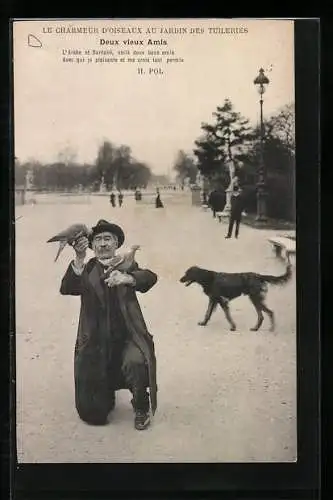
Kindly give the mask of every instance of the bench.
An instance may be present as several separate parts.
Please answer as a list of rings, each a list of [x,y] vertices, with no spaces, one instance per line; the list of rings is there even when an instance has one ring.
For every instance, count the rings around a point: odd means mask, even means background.
[[[267,240],[273,245],[273,248],[277,257],[278,257],[282,256],[281,255],[283,249],[285,253],[285,257],[286,257],[288,261],[291,254],[296,254],[296,241],[293,239],[287,237],[279,236],[275,236],[277,237],[272,237]]]

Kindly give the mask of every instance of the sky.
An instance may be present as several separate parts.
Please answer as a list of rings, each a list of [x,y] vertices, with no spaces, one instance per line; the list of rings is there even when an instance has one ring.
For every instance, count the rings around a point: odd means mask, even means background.
[[[100,145],[106,139],[118,146],[125,144],[131,147],[133,158],[147,164],[155,174],[170,173],[178,151],[192,152],[195,140],[201,136],[201,122],[213,123],[212,113],[229,97],[235,109],[255,125],[259,119],[259,95],[253,81],[262,66],[265,70],[270,82],[264,95],[264,116],[268,117],[281,107],[294,101],[294,46],[293,21],[279,20],[216,19],[198,20],[193,19],[103,20],[53,20],[15,21],[13,41],[14,57],[14,129],[15,155],[21,162],[33,159],[43,162],[55,161],[60,151],[69,148],[77,154],[76,160],[80,162],[94,162]],[[132,50],[144,50],[144,57],[148,57],[147,50],[173,51],[175,55],[163,56],[162,63],[150,63],[119,62],[120,57],[135,57]],[[81,50],[84,62],[76,63],[77,55],[64,55],[66,50]],[[118,62],[94,62],[96,57],[118,58]],[[93,51],[112,50],[112,55],[91,55]],[[167,45],[146,45],[149,39],[156,41],[164,40]],[[144,42],[139,45],[125,45],[126,40]],[[161,70],[163,74],[149,74],[149,68]],[[102,39],[119,44],[100,45]],[[62,57],[73,57],[75,62],[64,62]],[[118,55],[118,50],[129,50],[131,54]],[[73,32],[79,28],[86,28],[86,33]],[[155,28],[155,34],[147,33],[148,28]],[[143,68],[144,74],[138,74],[138,67]],[[179,60],[166,63],[167,58]],[[122,29],[133,33],[118,33]],[[90,50],[90,55],[85,55],[85,50]]]

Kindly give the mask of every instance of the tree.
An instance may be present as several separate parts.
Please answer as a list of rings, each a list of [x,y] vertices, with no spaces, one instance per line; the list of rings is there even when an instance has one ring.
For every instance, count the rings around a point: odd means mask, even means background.
[[[117,189],[123,188],[123,179],[125,171],[131,164],[131,148],[125,145],[121,145],[121,146],[115,149],[115,155],[113,163],[113,178],[112,185]]]
[[[68,145],[62,149],[58,154],[57,157],[58,163],[64,164],[66,165],[70,165],[75,163],[77,157],[77,153],[74,148]]]
[[[19,160],[15,158],[14,170],[15,186],[20,187],[21,187],[25,185],[26,173],[26,165],[24,164],[22,165]]]
[[[151,176],[151,172],[148,166],[133,159],[130,146],[124,145],[116,146],[109,141],[104,141],[99,149],[95,165],[95,171],[92,171],[91,174],[95,182],[95,188],[99,188],[102,176],[108,189],[116,188],[117,189],[128,189],[137,186],[141,187],[146,186]]]
[[[211,133],[207,132],[201,138],[195,141],[196,148],[193,150],[194,154],[197,158],[197,162],[198,168],[201,174],[205,177],[212,180],[217,177],[225,177],[225,170],[221,166],[224,161],[224,156],[223,151],[219,150],[219,145],[215,137]],[[223,184],[226,182],[222,182]]]
[[[270,118],[269,123],[271,128],[270,132],[273,137],[279,138],[284,145],[291,153],[291,154],[295,154],[295,113],[294,104],[289,104],[282,107],[278,113]]]
[[[131,156],[131,151],[129,147],[125,145],[118,147],[114,146],[110,141],[104,141],[99,148],[95,164],[88,164],[70,163],[59,161],[48,164],[40,164],[34,160],[21,164],[16,158],[15,165],[15,184],[20,186],[25,184],[25,175],[28,170],[32,170],[36,189],[52,191],[71,191],[79,189],[81,187],[85,189],[99,190],[102,177],[107,185],[108,189],[111,189],[115,181],[118,189],[127,189],[138,186],[145,187],[148,183],[151,176],[151,172],[149,167],[143,163],[134,160]],[[62,153],[57,157],[62,157]]]
[[[218,106],[217,111],[212,114],[216,119],[216,124],[212,126],[205,124],[203,125],[203,129],[211,132],[216,138],[224,152],[224,157],[230,160],[242,157],[244,153],[253,139],[252,131],[248,120],[239,113],[234,111],[232,103],[229,99],[225,99],[224,103],[222,107]]]
[[[97,158],[95,163],[96,167],[96,177],[94,180],[100,184],[103,177],[106,185],[112,185],[115,170],[114,166],[114,162],[116,157],[116,149],[114,145],[109,141],[104,141],[101,145],[98,150]]]
[[[288,220],[295,220],[295,163],[294,150],[295,144],[293,128],[293,109],[291,105],[283,107],[280,111],[269,118],[264,123],[265,134],[263,144],[263,159],[266,172],[267,196],[267,212],[270,217]],[[251,188],[256,185],[257,179],[257,170],[260,163],[260,130],[257,126],[253,132],[254,139],[252,147],[249,151],[244,165],[242,182],[251,190],[250,202],[251,210],[255,211],[255,190]]]
[[[229,169],[231,160],[242,161],[246,158],[247,152],[253,140],[253,132],[247,119],[243,118],[241,114],[235,111],[231,102],[229,99],[225,99],[223,106],[217,106],[216,111],[212,113],[215,119],[214,125],[203,123],[201,127],[205,134],[200,140],[195,141],[196,148],[194,152],[198,159],[198,167],[203,176],[213,178],[219,177],[226,188],[233,173]]]
[[[131,182],[129,186],[129,188],[134,188],[138,187],[142,188],[146,188],[151,178],[151,171],[149,167],[143,163],[137,162],[133,164],[132,169],[133,167],[133,172],[131,178]]]
[[[191,157],[182,150],[181,149],[178,153],[173,169],[177,172],[177,180],[182,184],[184,184],[185,179],[189,179],[190,183],[194,183],[198,172],[198,169],[194,162],[193,158]]]
[[[72,164],[68,165],[61,162],[57,162],[49,164],[42,164],[36,161],[30,161],[25,163],[16,165],[15,181],[16,185],[25,185],[26,175],[27,171],[32,171],[33,175],[33,185],[37,190],[60,191],[70,191],[78,188],[80,185],[85,188],[89,188],[96,177],[96,170],[95,166],[87,164]]]
[[[146,187],[149,181],[151,176],[151,172],[148,166],[143,163],[134,161],[131,163],[129,163],[123,166],[121,170],[121,176],[119,179],[120,187],[123,189],[133,189],[137,187],[141,188]]]

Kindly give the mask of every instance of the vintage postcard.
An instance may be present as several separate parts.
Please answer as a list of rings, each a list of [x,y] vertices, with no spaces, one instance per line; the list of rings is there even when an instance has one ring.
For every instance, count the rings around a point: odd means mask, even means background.
[[[297,461],[296,208],[295,198],[295,167],[294,20],[215,19],[130,19],[78,20],[13,20],[15,183],[16,437],[17,463],[168,463],[172,462],[269,463]]]

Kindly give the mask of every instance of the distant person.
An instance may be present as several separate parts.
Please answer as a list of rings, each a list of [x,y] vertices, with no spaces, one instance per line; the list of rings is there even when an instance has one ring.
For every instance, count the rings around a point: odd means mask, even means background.
[[[164,206],[162,202],[160,197],[160,193],[158,189],[157,190],[157,195],[155,201],[155,207],[158,208],[163,208]]]
[[[118,197],[118,201],[119,207],[121,207],[123,203],[123,194],[120,192],[119,191]]]
[[[212,212],[214,219],[216,216],[215,201],[216,197],[216,193],[217,193],[216,189],[215,189],[211,191],[208,198],[208,205],[210,208]]]
[[[136,189],[135,192],[135,200],[137,201],[141,201],[142,199],[142,195],[140,190],[138,189]]]
[[[220,188],[213,190],[210,194],[208,200],[208,204],[210,207],[212,211],[214,219],[216,216],[216,212],[223,212],[225,206],[226,200],[226,195],[224,191]]]
[[[114,206],[115,208],[116,204],[115,198],[116,198],[114,193],[111,193],[110,198],[110,202],[113,208]]]
[[[225,237],[227,239],[231,238],[233,230],[235,224],[235,238],[238,238],[239,234],[239,230],[242,216],[242,213],[244,209],[244,199],[241,187],[239,185],[237,177],[234,182],[233,189],[231,196],[231,207],[229,221],[228,231]]]

